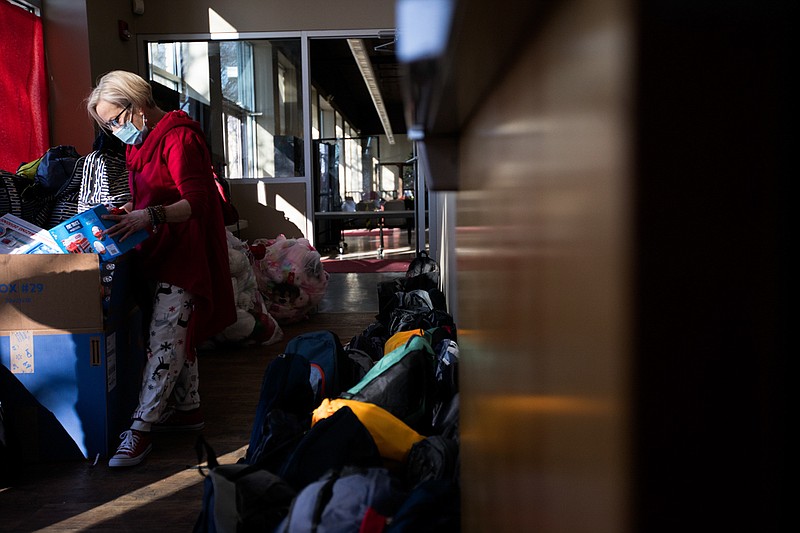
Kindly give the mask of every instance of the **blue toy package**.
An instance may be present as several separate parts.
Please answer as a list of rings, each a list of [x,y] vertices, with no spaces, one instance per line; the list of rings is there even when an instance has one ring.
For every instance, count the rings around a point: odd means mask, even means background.
[[[67,253],[95,253],[99,255],[102,262],[114,259],[125,253],[147,238],[148,234],[145,230],[139,230],[121,243],[117,239],[103,233],[103,231],[113,226],[115,221],[102,219],[102,216],[109,213],[106,207],[101,204],[89,210],[79,213],[62,223],[50,229],[50,233],[58,246]]]

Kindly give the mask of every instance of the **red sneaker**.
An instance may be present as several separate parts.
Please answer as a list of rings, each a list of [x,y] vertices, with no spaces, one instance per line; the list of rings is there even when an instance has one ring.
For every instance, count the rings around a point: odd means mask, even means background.
[[[142,462],[146,456],[152,449],[151,436],[146,432],[142,432],[132,429],[128,429],[119,436],[122,440],[115,454],[109,459],[109,467],[118,467],[135,466]]]
[[[192,431],[203,429],[205,425],[203,413],[199,407],[188,411],[183,411],[172,408],[168,408],[157,423],[153,423],[151,427],[151,432]]]

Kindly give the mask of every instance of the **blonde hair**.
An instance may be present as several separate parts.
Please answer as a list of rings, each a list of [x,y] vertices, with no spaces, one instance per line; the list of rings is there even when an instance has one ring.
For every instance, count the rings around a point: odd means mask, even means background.
[[[131,72],[120,70],[116,70],[107,73],[99,79],[97,85],[87,98],[87,110],[90,116],[101,128],[105,128],[105,122],[97,113],[96,109],[99,101],[105,101],[123,108],[130,105],[133,111],[156,107],[151,88],[148,82],[138,75]]]

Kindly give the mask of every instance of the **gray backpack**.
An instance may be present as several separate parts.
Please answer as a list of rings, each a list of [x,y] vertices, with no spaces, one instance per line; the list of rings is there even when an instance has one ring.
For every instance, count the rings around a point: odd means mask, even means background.
[[[279,477],[257,465],[250,465],[242,463],[219,465],[212,449],[201,436],[198,440],[198,456],[201,462],[203,450],[206,452],[209,471],[204,480],[204,491],[201,512],[192,530],[196,533],[262,531],[272,531],[285,517],[296,494],[295,490]]]
[[[335,469],[317,481],[308,485],[297,495],[287,516],[276,531],[282,533],[294,533],[358,531],[382,531],[387,521],[401,506],[407,495],[398,479],[390,475],[385,468],[366,468],[346,467],[340,471]]]

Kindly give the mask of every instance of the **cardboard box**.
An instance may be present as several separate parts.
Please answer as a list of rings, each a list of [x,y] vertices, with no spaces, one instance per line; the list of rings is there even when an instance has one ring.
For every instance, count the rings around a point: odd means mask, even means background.
[[[128,427],[138,391],[144,350],[140,314],[132,296],[129,280],[131,273],[130,262],[123,258],[110,263],[101,263],[98,254],[59,254],[55,255],[0,255],[0,360],[38,401],[53,414],[55,419],[75,442],[83,457],[93,459],[98,455],[105,457],[117,446],[119,433]],[[63,450],[43,449],[36,454],[40,460],[64,459]],[[46,428],[30,429],[44,433]]]
[[[148,234],[145,230],[140,230],[122,242],[108,235],[103,235],[102,231],[113,226],[115,221],[105,220],[101,217],[109,212],[103,204],[77,214],[66,221],[50,229],[50,234],[60,248],[67,253],[94,253],[100,256],[100,261],[107,261],[112,260],[122,255],[147,238]]]
[[[62,249],[57,245],[48,231],[8,213],[0,217],[0,254],[35,254],[64,253]]]

